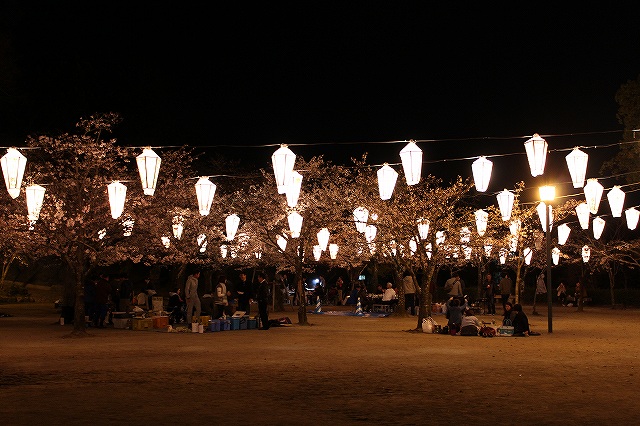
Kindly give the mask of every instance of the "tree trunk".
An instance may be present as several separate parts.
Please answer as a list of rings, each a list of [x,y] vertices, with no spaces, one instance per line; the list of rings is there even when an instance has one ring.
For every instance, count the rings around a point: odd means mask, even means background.
[[[3,261],[2,272],[0,279],[0,288],[4,287],[5,280],[9,270],[14,261],[17,256],[17,254],[16,253],[12,253],[9,258],[5,257]]]
[[[422,331],[422,323],[423,319],[431,316],[431,303],[433,298],[430,289],[430,284],[435,272],[436,267],[435,262],[430,262],[426,270],[426,273],[421,284],[421,289],[420,306],[418,312],[418,320],[416,328],[417,331]]]
[[[607,272],[608,272],[609,279],[610,285],[610,289],[611,305],[613,309],[615,306],[614,283],[615,285],[615,275],[612,267],[609,267]]]
[[[305,291],[302,278],[302,270],[300,266],[300,268],[296,267],[296,277],[298,298],[299,302],[298,315],[298,325],[309,325],[307,317],[306,307],[307,307]]]

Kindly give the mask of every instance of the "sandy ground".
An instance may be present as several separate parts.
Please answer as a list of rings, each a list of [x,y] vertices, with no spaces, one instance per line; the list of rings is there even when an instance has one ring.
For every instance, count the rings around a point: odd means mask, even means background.
[[[285,425],[328,424],[428,425],[441,423],[473,425],[503,424],[619,424],[625,421],[635,424],[638,418],[636,398],[640,383],[640,311],[588,307],[580,314],[573,308],[554,308],[553,334],[547,334],[547,314],[530,318],[532,328],[543,335],[524,338],[488,338],[408,333],[415,325],[415,318],[365,318],[309,314],[312,325],[199,334],[107,329],[91,329],[89,338],[66,338],[72,327],[56,325],[57,314],[50,304],[23,305],[0,305],[0,312],[16,315],[10,318],[0,318],[0,420],[3,425],[163,424],[235,424]],[[272,317],[288,316],[295,321],[294,312],[272,312]]]

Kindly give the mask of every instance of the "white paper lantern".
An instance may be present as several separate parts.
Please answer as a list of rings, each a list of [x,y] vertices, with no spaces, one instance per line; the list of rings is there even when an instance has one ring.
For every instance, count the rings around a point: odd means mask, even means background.
[[[353,215],[357,231],[361,233],[365,231],[367,225],[367,221],[369,212],[366,208],[362,207],[358,207],[353,211]]]
[[[418,248],[418,245],[416,240],[415,237],[412,237],[409,241],[409,246],[411,255],[414,255],[416,252]]]
[[[122,214],[124,209],[126,197],[127,187],[118,181],[114,181],[107,186],[108,192],[108,196],[110,207],[111,214],[113,219],[118,219]]]
[[[226,258],[228,255],[228,246],[226,245],[221,245],[220,248],[221,257],[224,258]]]
[[[524,144],[528,160],[532,176],[535,177],[543,174],[545,166],[548,146],[547,142],[536,133],[533,137],[526,141]]]
[[[425,247],[428,260],[431,260],[432,256],[432,245],[431,243],[427,243]]]
[[[479,236],[484,236],[487,230],[488,214],[486,211],[482,210],[477,210],[475,213],[475,218],[477,230]]]
[[[510,238],[509,245],[510,251],[515,253],[517,251],[518,243],[518,237],[514,236],[513,236],[511,237]]]
[[[294,168],[296,156],[286,145],[282,145],[279,149],[275,151],[272,157],[272,163],[276,182],[279,194],[283,194],[287,192],[287,187],[291,180],[291,175]]]
[[[293,211],[288,216],[289,229],[291,233],[291,238],[298,238],[300,235],[302,225],[303,221],[303,217],[297,212]]]
[[[330,232],[329,232],[328,228],[323,228],[317,233],[317,237],[318,243],[322,249],[322,251],[326,251],[326,250],[330,236]]]
[[[318,245],[314,245],[313,248],[313,253],[315,261],[319,261],[321,257],[323,249]]]
[[[202,253],[206,251],[206,248],[208,244],[206,234],[202,233],[197,236],[196,242],[197,240],[197,245]],[[225,245],[221,246],[221,251],[224,246],[225,254],[223,257],[226,257],[226,254],[227,247],[228,246]]]
[[[45,192],[45,188],[39,185],[31,185],[25,188],[28,217],[29,222],[35,222],[38,220],[41,209],[43,204]]]
[[[503,221],[508,221],[511,217],[512,210],[515,196],[511,191],[505,189],[496,196],[500,210]]]
[[[228,241],[232,241],[235,236],[240,222],[240,218],[235,214],[230,214],[232,215],[227,216],[225,220],[227,239]]]
[[[386,163],[377,171],[380,198],[383,200],[387,200],[391,198],[394,190],[398,175],[398,173]]]
[[[167,236],[162,236],[161,239],[161,241],[163,245],[165,248],[169,248],[170,246],[170,238]]]
[[[172,222],[172,229],[173,235],[176,239],[180,240],[183,232],[183,227],[184,221],[182,216],[174,216]]]
[[[437,231],[436,234],[436,242],[435,240],[436,245],[440,245],[445,242],[446,238],[445,232],[443,231]]]
[[[292,171],[290,181],[286,189],[286,194],[287,202],[289,207],[296,207],[297,205],[300,193],[303,176],[296,171]]]
[[[471,231],[470,231],[468,227],[462,227],[460,231],[460,242],[462,243],[466,243],[470,242]]]
[[[27,160],[16,148],[8,148],[6,153],[0,160],[7,190],[9,194],[13,199],[17,198],[20,194],[21,183],[22,181]]]
[[[520,231],[521,227],[521,222],[519,219],[515,219],[510,222],[509,226],[510,234],[517,237]]]
[[[472,163],[472,169],[476,190],[480,192],[485,192],[487,189],[490,181],[493,163],[485,157],[482,156]]]
[[[135,223],[135,220],[129,216],[127,216],[123,219],[122,223],[123,231],[123,236],[128,237],[132,235],[132,231]]]
[[[588,155],[576,147],[565,157],[567,164],[572,180],[574,188],[582,188],[584,185],[588,161]]]
[[[429,231],[430,221],[427,219],[421,218],[417,219],[418,234],[421,240],[423,240],[427,239]]]
[[[377,227],[374,225],[367,225],[365,229],[364,236],[365,234],[365,238],[368,243],[372,243],[374,240],[376,236],[377,232]]]
[[[557,247],[554,247],[552,250],[552,260],[554,265],[558,265],[560,257],[561,252],[560,251]]]
[[[523,250],[524,259],[527,266],[531,264],[532,256],[533,252],[531,248],[527,247]]]
[[[329,249],[330,257],[333,261],[334,260],[336,259],[339,248],[337,244],[332,243],[332,244],[329,245]]]
[[[490,244],[488,244],[483,246],[486,258],[491,256],[492,249],[492,245]]]
[[[627,223],[628,229],[633,230],[637,227],[638,221],[640,217],[640,211],[633,207],[626,210],[625,211],[625,215]]]
[[[506,262],[508,251],[505,249],[501,249],[499,255],[499,259],[501,264],[505,264]]]
[[[536,207],[539,217],[543,232],[547,232],[547,219],[550,225],[550,230],[553,229],[553,212],[551,206],[547,206],[544,202],[540,202]],[[546,215],[549,215],[548,220]]]
[[[593,231],[594,239],[598,240],[601,236],[603,232],[605,225],[605,220],[599,217],[595,217],[593,221]]]
[[[284,237],[280,235],[278,235],[276,243],[283,252],[286,251],[287,241],[288,240]]]
[[[150,148],[145,148],[142,153],[137,158],[137,163],[143,189],[144,195],[154,195],[158,178],[161,161],[160,157]]]
[[[98,231],[98,238],[101,240],[105,238],[107,234],[106,228],[104,228]]]
[[[201,177],[195,185],[196,192],[200,214],[203,216],[207,216],[210,212],[211,205],[214,198],[216,189],[216,185],[211,182],[208,177]]]
[[[260,260],[262,256],[262,252],[261,250],[258,250],[254,251],[255,258],[258,260]]]
[[[621,190],[619,186],[614,186],[607,194],[607,196],[612,213],[612,216],[617,218],[622,216],[622,212],[624,204],[625,197],[625,193]]]
[[[578,219],[582,229],[585,230],[589,228],[589,217],[590,213],[589,211],[589,207],[587,203],[581,203],[575,208]]]
[[[558,234],[558,244],[563,245],[565,244],[569,236],[570,232],[570,227],[566,224],[562,224],[557,227]]]
[[[590,249],[586,244],[582,249],[582,258],[584,263],[585,263],[589,262],[590,256]]]
[[[421,177],[422,155],[422,150],[413,142],[409,142],[400,152],[403,168],[406,179],[408,185],[414,185],[420,182]]]
[[[587,184],[583,188],[584,193],[589,210],[593,214],[597,214],[599,206],[603,192],[603,187],[596,179],[592,178],[587,180]]]

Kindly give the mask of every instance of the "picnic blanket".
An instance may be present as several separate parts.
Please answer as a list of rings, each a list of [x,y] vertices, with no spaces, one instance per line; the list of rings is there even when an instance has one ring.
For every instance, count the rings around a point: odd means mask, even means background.
[[[323,315],[346,316],[364,317],[373,318],[379,318],[386,317],[390,315],[390,313],[378,312],[370,312],[372,313],[365,312],[361,314],[357,314],[352,311],[328,311],[316,312],[310,309],[307,313],[319,315]]]

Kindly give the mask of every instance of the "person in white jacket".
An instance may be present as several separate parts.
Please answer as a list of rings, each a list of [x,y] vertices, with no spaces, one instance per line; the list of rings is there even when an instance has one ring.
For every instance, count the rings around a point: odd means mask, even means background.
[[[201,305],[197,290],[198,290],[198,280],[200,275],[200,271],[196,271],[187,278],[185,286],[185,295],[187,306],[187,324],[192,323],[193,313],[195,307],[195,316],[199,319],[201,311]]]

